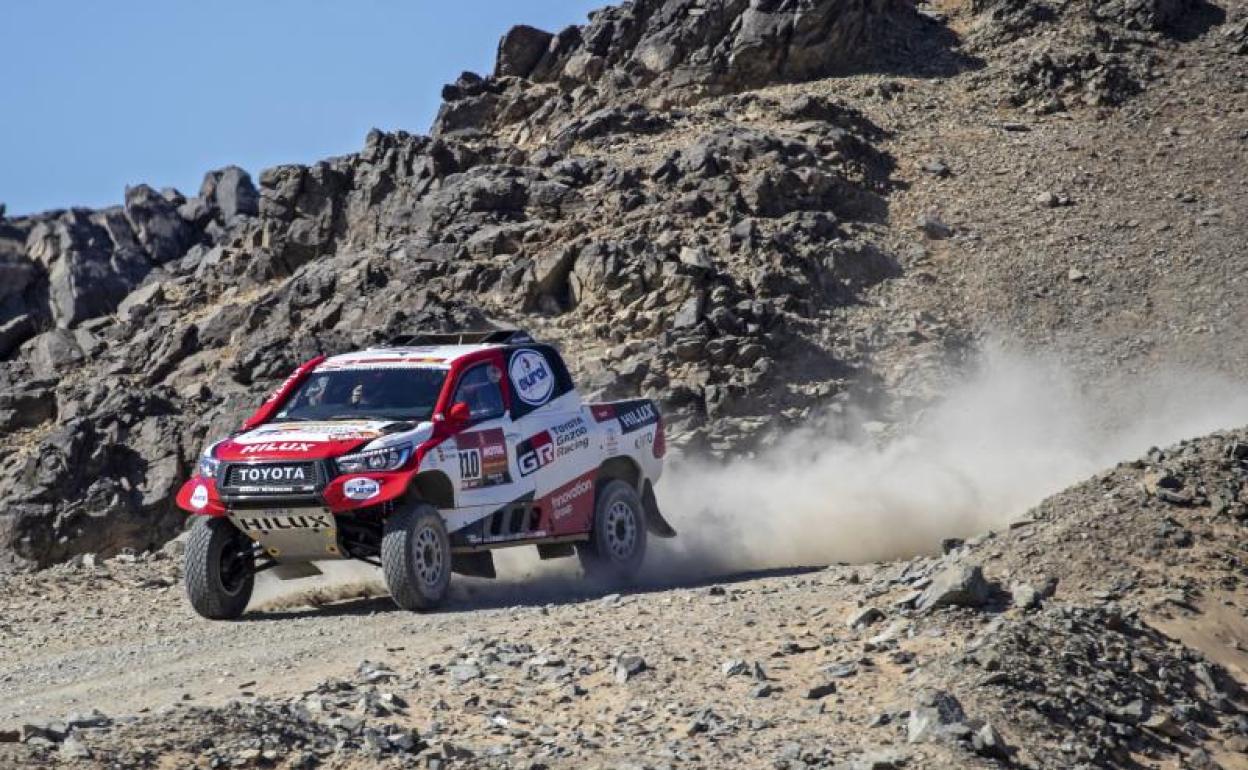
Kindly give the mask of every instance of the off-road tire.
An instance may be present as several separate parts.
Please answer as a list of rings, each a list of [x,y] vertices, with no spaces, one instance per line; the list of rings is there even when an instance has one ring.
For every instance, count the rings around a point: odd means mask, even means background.
[[[215,620],[235,619],[242,615],[251,597],[254,586],[254,547],[251,541],[227,519],[200,517],[193,526],[186,546],[184,569],[186,592],[193,608],[200,616]]]
[[[613,480],[601,485],[597,490],[593,527],[589,541],[577,545],[577,553],[584,571],[592,578],[618,582],[628,581],[636,575],[643,563],[646,546],[646,522],[642,503],[636,491],[625,481]]]
[[[386,520],[381,552],[381,562],[386,583],[396,604],[405,610],[416,611],[433,609],[443,603],[448,591],[452,567],[452,557],[449,538],[444,521],[437,509],[425,503],[414,503],[394,513]]]

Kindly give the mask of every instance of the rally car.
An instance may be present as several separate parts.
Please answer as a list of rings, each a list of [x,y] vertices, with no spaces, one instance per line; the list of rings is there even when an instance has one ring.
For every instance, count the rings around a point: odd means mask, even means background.
[[[178,492],[177,505],[197,517],[186,547],[185,582],[191,605],[203,617],[228,620],[242,614],[250,598],[256,573],[268,569],[285,578],[319,573],[313,562],[354,558],[380,567],[395,603],[410,611],[434,608],[446,598],[451,572],[494,578],[492,548],[533,544],[543,559],[577,555],[587,573],[617,580],[635,575],[644,556],[648,534],[668,538],[676,534],[660,513],[654,492],[665,454],[664,426],[657,405],[648,400],[584,404],[558,351],[518,330],[448,335],[413,335],[387,346],[308,361],[291,374],[235,434],[206,447],[195,474]]]

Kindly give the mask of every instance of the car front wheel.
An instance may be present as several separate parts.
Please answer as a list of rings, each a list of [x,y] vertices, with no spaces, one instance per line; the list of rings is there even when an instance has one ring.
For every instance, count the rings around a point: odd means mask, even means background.
[[[220,620],[235,619],[242,615],[251,597],[254,586],[254,544],[226,518],[199,518],[194,524],[186,546],[184,571],[186,589],[191,605],[198,614],[209,619]]]
[[[433,609],[443,602],[449,589],[452,561],[449,537],[443,520],[437,509],[425,503],[416,503],[392,514],[385,524],[381,558],[384,577],[393,599],[401,608],[414,611]]]

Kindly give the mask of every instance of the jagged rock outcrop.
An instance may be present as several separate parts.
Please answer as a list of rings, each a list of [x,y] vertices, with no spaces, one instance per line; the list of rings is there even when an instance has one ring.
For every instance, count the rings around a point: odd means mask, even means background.
[[[711,94],[724,94],[781,82],[794,82],[867,70],[895,59],[895,42],[931,33],[909,3],[894,0],[637,0],[595,11],[588,24],[552,34],[524,26],[514,28],[501,39],[493,76],[484,78],[469,72],[443,90],[444,105],[433,128],[435,134],[494,129],[522,122],[553,125],[552,117],[606,108],[637,94],[661,104],[690,103]]]

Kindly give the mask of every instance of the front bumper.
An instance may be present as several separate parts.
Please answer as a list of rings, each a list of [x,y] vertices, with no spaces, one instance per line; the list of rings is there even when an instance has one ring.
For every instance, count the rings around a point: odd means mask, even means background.
[[[231,473],[238,468],[260,468],[291,463],[223,463],[215,478],[194,477],[187,481],[180,490],[176,500],[179,507],[195,515],[225,516],[235,512],[263,510],[279,508],[323,508],[337,514],[360,511],[394,501],[405,495],[414,471],[399,471],[338,475],[329,461],[314,461],[309,463],[313,476],[307,483],[241,484],[237,474]]]

